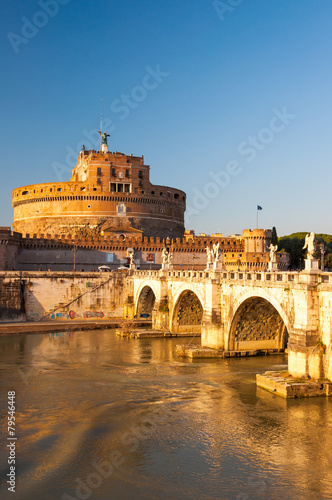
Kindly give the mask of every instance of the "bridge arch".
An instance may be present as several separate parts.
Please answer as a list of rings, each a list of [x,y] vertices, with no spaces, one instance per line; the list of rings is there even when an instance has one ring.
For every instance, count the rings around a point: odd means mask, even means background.
[[[174,333],[188,332],[195,333],[201,333],[201,326],[204,310],[202,298],[195,292],[188,288],[179,291],[173,302],[173,307],[171,311],[171,331]]]
[[[284,349],[290,330],[290,321],[285,311],[276,298],[270,292],[257,289],[256,290],[248,291],[240,295],[233,303],[233,314],[229,317],[228,340],[228,349],[233,350],[270,349]]]
[[[152,311],[156,300],[158,300],[158,294],[151,282],[142,282],[136,293],[135,302],[135,315],[139,317],[142,314],[147,314],[152,315]]]

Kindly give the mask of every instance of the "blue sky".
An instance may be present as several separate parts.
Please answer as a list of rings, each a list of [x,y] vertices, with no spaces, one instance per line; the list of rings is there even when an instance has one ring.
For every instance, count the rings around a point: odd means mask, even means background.
[[[81,144],[93,143],[100,121],[100,101],[103,97],[103,115],[111,133],[110,150],[144,156],[145,162],[151,166],[151,182],[186,190],[188,211],[186,226],[198,232],[232,234],[256,226],[256,204],[264,208],[259,213],[259,226],[265,228],[276,226],[279,236],[298,231],[332,232],[329,211],[332,181],[331,164],[332,101],[331,96],[332,66],[332,2],[328,0],[277,0],[221,0],[217,2],[204,0],[86,0],[19,0],[1,3],[1,59],[2,63],[1,94],[1,172],[0,225],[9,226],[12,221],[11,190],[20,186],[41,182],[68,180]]]

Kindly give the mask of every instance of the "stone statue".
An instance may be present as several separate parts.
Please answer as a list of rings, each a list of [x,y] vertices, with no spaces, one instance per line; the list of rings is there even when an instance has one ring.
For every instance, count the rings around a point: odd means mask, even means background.
[[[315,246],[315,234],[314,232],[310,232],[312,233],[306,235],[305,238],[305,243],[303,249],[307,248],[307,260],[313,260],[314,258],[314,254],[316,249]]]
[[[107,134],[107,132],[104,132],[98,131],[99,135],[100,133],[102,144],[107,145],[107,137],[110,137],[110,134]]]
[[[215,262],[219,262],[219,249],[220,245],[218,241],[217,243],[213,244],[213,252],[214,260]]]
[[[130,257],[130,265],[133,265],[134,263],[134,252],[131,252],[130,255],[129,259]]]
[[[206,250],[207,256],[207,264],[212,263],[213,259],[213,255],[214,253],[212,249],[211,250],[209,246],[207,246],[205,250]]]
[[[172,263],[173,254],[169,252],[168,254],[168,258],[167,262],[170,266]]]
[[[275,262],[277,261],[276,256],[277,248],[278,250],[278,245],[273,245],[271,242],[271,245],[267,248],[270,250],[269,261],[271,262]]]
[[[169,257],[169,253],[166,247],[164,247],[162,251],[162,264],[167,264],[168,262]]]

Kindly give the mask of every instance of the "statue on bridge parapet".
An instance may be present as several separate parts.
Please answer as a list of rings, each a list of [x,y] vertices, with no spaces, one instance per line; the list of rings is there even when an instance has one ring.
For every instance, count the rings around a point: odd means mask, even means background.
[[[219,262],[220,252],[220,245],[218,241],[217,243],[213,244],[213,250],[214,262]]]
[[[305,243],[303,249],[306,249],[307,247],[307,259],[309,260],[313,260],[314,258],[314,254],[316,249],[315,242],[315,234],[314,232],[310,232],[312,233],[306,235],[305,238]]]
[[[211,267],[213,260],[214,253],[212,249],[208,246],[205,248],[207,255],[207,268],[205,269],[209,270]]]
[[[161,254],[162,258],[162,264],[161,271],[168,270],[169,270],[173,268],[172,263],[173,254],[171,253],[167,247],[164,247]]]
[[[271,243],[272,244],[268,247],[267,247],[270,251],[269,257],[268,270],[271,271],[276,271],[278,270],[278,266],[276,253],[278,248],[278,245],[274,245]]]
[[[130,263],[129,267],[130,269],[135,270],[136,268],[134,261],[134,251],[135,250],[131,249],[127,252],[127,254],[129,258],[129,265]]]
[[[213,246],[211,249],[208,245],[206,248],[207,258],[207,265],[206,270],[220,271],[222,270],[221,266],[220,257],[220,245],[218,241],[217,243],[213,244]]]
[[[278,245],[274,245],[271,243],[272,244],[268,247],[269,251],[270,249],[269,262],[274,263],[272,262],[277,262],[276,253],[278,249]]]
[[[311,233],[306,235],[305,238],[305,243],[303,249],[307,249],[307,256],[305,260],[305,271],[308,272],[317,272],[319,269],[318,263],[318,259],[315,259],[315,258],[314,254],[316,250],[315,239],[315,234],[316,233],[312,232]]]

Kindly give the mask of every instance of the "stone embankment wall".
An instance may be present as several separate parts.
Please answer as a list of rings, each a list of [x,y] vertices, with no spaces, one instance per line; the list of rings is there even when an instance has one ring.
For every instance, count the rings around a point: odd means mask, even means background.
[[[0,308],[1,312],[0,321],[5,321],[9,319],[15,319],[15,311],[18,320],[18,311],[21,311],[21,319],[23,319],[23,311],[19,304],[24,304],[25,318],[30,321],[36,321],[43,318],[56,320],[79,319],[96,319],[123,318],[125,308],[130,309],[132,300],[131,281],[125,279],[127,273],[97,273],[23,272],[14,272],[10,273],[0,273],[1,295]],[[21,278],[21,290],[19,286]]]
[[[21,321],[25,319],[24,294],[24,288],[19,276],[19,273],[13,273],[14,276],[7,277],[5,273],[1,273],[0,280],[0,321]]]

